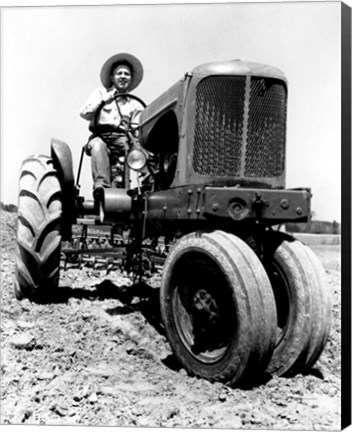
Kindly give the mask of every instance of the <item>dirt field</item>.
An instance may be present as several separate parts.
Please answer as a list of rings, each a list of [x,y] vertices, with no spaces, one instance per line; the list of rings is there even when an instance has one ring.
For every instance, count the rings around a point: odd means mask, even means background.
[[[258,387],[246,390],[229,388],[219,383],[212,384],[204,380],[190,377],[177,365],[160,325],[157,290],[136,292],[129,279],[118,272],[111,273],[106,277],[103,271],[73,269],[62,273],[60,281],[60,297],[56,303],[40,304],[15,300],[13,292],[15,216],[1,211],[1,424],[164,427],[303,430],[340,430],[341,329],[340,266],[340,246],[313,246],[314,250],[323,263],[333,298],[333,322],[331,335],[326,348],[311,374],[305,376],[299,375],[292,378],[273,378]]]

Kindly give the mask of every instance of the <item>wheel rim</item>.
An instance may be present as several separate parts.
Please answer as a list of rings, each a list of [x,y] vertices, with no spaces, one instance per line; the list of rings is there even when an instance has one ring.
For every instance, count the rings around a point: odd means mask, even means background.
[[[235,316],[233,309],[231,292],[226,278],[216,263],[206,254],[198,252],[188,252],[180,259],[175,267],[173,292],[171,302],[174,323],[178,334],[184,346],[190,354],[201,363],[210,364],[220,361],[226,354],[234,338]]]
[[[288,327],[290,312],[291,295],[290,294],[289,282],[286,277],[284,272],[279,265],[275,262],[273,262],[270,274],[270,280],[271,282],[275,300],[277,312],[277,346],[282,339],[283,339]]]

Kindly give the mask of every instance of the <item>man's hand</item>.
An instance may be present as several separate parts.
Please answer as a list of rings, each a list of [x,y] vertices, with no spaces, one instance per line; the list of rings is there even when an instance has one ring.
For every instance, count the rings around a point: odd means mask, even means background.
[[[118,93],[116,89],[114,89],[109,91],[103,96],[102,100],[104,103],[108,103],[114,100],[114,99]]]

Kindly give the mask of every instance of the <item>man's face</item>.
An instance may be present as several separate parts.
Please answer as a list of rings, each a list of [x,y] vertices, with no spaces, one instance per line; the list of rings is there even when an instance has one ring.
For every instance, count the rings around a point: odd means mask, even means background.
[[[113,84],[116,88],[118,91],[122,93],[127,91],[127,90],[130,85],[132,77],[131,71],[129,67],[125,65],[118,65],[113,71],[111,77]]]

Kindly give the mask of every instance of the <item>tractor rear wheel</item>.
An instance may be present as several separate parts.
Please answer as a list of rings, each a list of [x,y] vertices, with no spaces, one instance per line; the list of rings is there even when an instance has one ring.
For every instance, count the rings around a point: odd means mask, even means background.
[[[28,157],[22,164],[19,182],[18,214],[16,256],[14,290],[17,299],[27,298],[38,301],[49,298],[58,287],[60,262],[62,218],[62,193],[56,170],[53,167],[53,162],[51,158],[41,155]]]
[[[279,375],[290,375],[303,372],[317,360],[325,345],[329,334],[331,315],[331,306],[330,299],[324,279],[324,270],[312,251],[307,247],[292,237],[280,232],[269,232],[265,240],[265,266],[271,282],[277,307],[278,325],[278,337],[275,349],[267,370],[270,374]]]
[[[195,233],[184,236],[174,246],[165,262],[162,277],[160,295],[161,314],[168,339],[175,356],[189,373],[213,381],[220,381],[232,385],[257,379],[264,371],[270,359],[276,338],[276,314],[275,303],[269,280],[261,263],[249,246],[237,237],[220,231],[215,231],[210,233]]]

